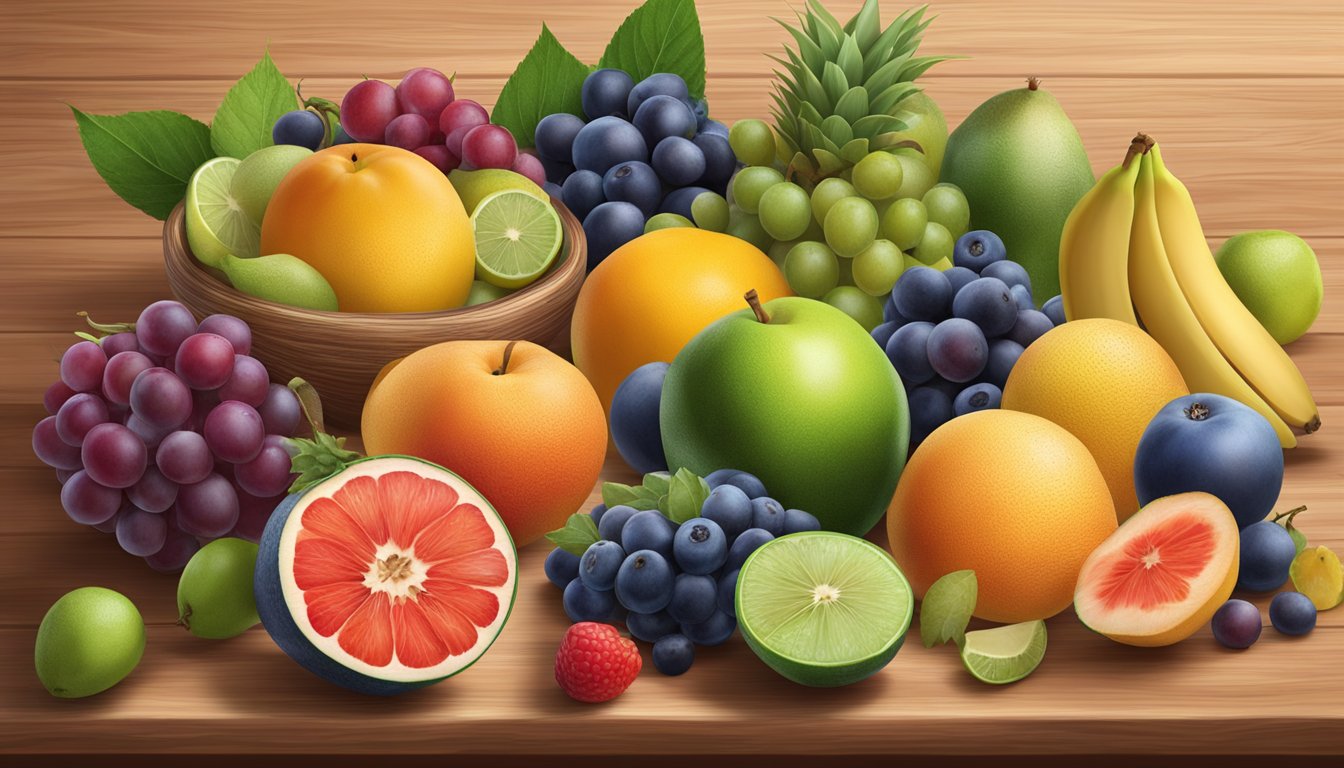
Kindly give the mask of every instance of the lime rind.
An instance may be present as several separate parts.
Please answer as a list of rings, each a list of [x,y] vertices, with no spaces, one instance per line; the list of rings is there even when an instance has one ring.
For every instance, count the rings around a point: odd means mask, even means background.
[[[477,277],[500,288],[517,288],[525,286],[536,280],[550,267],[559,251],[563,240],[563,230],[559,216],[549,202],[540,200],[526,192],[518,190],[504,190],[487,195],[477,206],[471,216],[476,248]]]
[[[992,684],[1005,684],[1021,680],[1034,671],[1044,657],[1047,646],[1047,635],[1044,621],[1038,620],[968,632],[961,653],[962,661],[970,673],[980,681]]]
[[[221,157],[206,162],[195,171],[188,184],[184,201],[186,230],[188,243],[197,259],[208,266],[218,267],[224,256],[230,254],[243,258],[256,257],[259,252],[260,227],[245,211],[231,192],[232,179],[242,161],[235,158]]]

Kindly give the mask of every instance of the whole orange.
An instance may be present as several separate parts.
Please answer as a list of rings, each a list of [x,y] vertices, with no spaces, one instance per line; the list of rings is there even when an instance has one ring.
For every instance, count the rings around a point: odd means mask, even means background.
[[[762,302],[792,294],[779,268],[759,249],[733,236],[691,228],[668,228],[643,235],[614,251],[589,275],[579,295],[573,317],[571,334],[573,361],[592,383],[605,409],[619,384],[637,367],[653,361],[671,362],[682,347],[705,327],[726,314],[748,307],[743,297],[747,290],[756,288]]]
[[[1080,567],[1092,551],[1117,527],[1111,496],[1096,463],[1081,442],[1060,427],[1040,417],[1012,411],[986,410],[955,418],[937,429],[923,442],[907,463],[888,511],[887,524],[891,551],[921,600],[933,581],[952,571],[974,569],[979,587],[975,615],[990,621],[1012,623],[1051,617],[1071,604]]]
[[[486,497],[504,519],[516,544],[520,547],[559,527],[582,505],[596,483],[605,457],[607,434],[603,410],[590,384],[576,368],[545,348],[525,341],[450,341],[426,347],[388,365],[371,388],[362,413],[362,437],[368,455],[405,454],[429,460],[458,473]]]
[[[455,308],[465,303],[474,276],[475,250],[473,230],[459,197],[442,172],[419,156],[398,147],[347,143],[319,151],[296,165],[279,184],[266,208],[261,230],[261,254],[291,253],[319,271],[334,288],[341,312],[421,312]]]
[[[1032,413],[1064,427],[1087,446],[1109,486],[1120,523],[1139,510],[1133,471],[1135,455],[1141,435],[1158,411],[1172,400],[1190,393],[1180,372],[1164,348],[1137,326],[1111,319],[1083,319],[1062,324],[1034,341],[1017,361],[1003,389],[1002,408]]]

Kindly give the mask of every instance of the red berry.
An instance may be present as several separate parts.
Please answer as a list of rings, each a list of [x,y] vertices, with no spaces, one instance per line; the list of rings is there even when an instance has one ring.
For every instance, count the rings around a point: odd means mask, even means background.
[[[457,157],[451,154],[444,145],[424,145],[412,151],[428,161],[445,174],[457,167],[460,161]]]
[[[460,155],[464,164],[474,169],[494,168],[499,169],[511,169],[517,157],[517,147],[512,134],[504,127],[487,123],[471,129],[462,138]]]
[[[539,186],[545,184],[546,180],[545,170],[541,162],[535,155],[519,152],[512,166],[511,170],[528,178]]]
[[[479,103],[469,99],[460,99],[447,105],[439,115],[439,131],[446,135],[460,127],[472,127],[489,123],[489,114]]]
[[[592,622],[580,622],[571,626],[567,631],[556,654],[555,677],[562,689],[574,700],[593,703],[608,701],[618,696],[626,690],[638,675],[642,667],[642,659],[634,642],[620,635],[614,627],[608,624]]]

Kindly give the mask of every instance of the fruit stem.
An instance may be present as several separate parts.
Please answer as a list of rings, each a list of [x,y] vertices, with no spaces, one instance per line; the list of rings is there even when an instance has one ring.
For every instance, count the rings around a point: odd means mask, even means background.
[[[506,346],[503,355],[501,366],[492,372],[493,375],[502,375],[506,373],[514,348],[518,342],[515,340],[509,342]]]
[[[1303,426],[1303,430],[1305,434],[1311,434],[1320,429],[1321,423],[1320,415],[1315,415],[1308,423]]]
[[[1288,511],[1276,514],[1271,520],[1271,522],[1278,522],[1283,519],[1287,526],[1291,528],[1291,524],[1296,515],[1307,510],[1307,505],[1302,505]]]
[[[78,311],[77,316],[84,318],[88,325],[94,330],[107,334],[112,334],[124,332],[134,332],[135,328],[135,323],[122,323],[106,324],[95,322],[86,311]]]
[[[1134,138],[1128,148],[1124,159],[1121,166],[1127,170],[1134,159],[1149,152],[1155,144],[1155,140],[1140,131]]]
[[[314,436],[321,432],[325,431],[323,408],[318,394],[313,386],[300,377],[295,377],[288,383],[288,387],[298,398],[304,416],[307,421]]]
[[[769,323],[770,317],[761,303],[757,292],[754,288],[747,291],[744,295],[746,301],[755,314],[759,322],[764,323]]]
[[[1037,91],[1039,87],[1040,81],[1039,77],[1033,76],[1028,76],[1027,82],[1028,90],[1033,91]]]

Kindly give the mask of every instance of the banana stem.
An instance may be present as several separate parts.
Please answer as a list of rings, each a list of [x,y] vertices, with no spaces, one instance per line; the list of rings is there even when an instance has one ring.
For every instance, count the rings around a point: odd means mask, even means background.
[[[1156,143],[1152,138],[1145,134],[1140,132],[1134,138],[1128,148],[1124,159],[1122,163],[1123,168],[1128,169],[1134,159],[1149,152]]]

